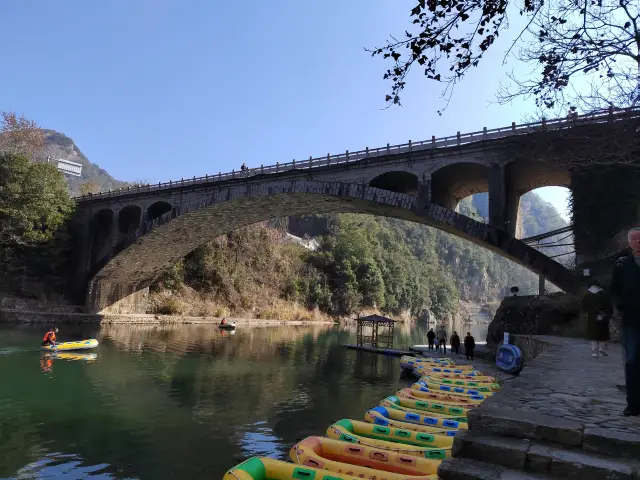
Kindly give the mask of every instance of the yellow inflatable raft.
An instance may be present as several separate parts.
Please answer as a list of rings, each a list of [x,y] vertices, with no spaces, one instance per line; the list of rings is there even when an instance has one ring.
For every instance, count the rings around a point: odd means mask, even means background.
[[[472,399],[471,397],[465,398],[458,396],[436,393],[428,391],[422,391],[411,388],[405,388],[398,391],[395,395],[400,397],[407,398],[414,400],[424,400],[436,402],[452,406],[463,406],[461,407],[471,408],[479,406],[485,399]]]
[[[398,398],[394,396],[395,397],[387,397],[380,401],[379,405],[384,407],[402,411],[406,412],[415,413],[422,415],[427,415],[431,417],[442,419],[446,419],[461,422],[466,422],[467,418],[466,414],[457,416],[453,415],[444,414],[440,412],[425,411],[425,410],[413,408],[405,405],[402,405],[390,399],[391,398]]]
[[[94,339],[89,339],[87,340],[78,341],[57,343],[56,345],[49,345],[40,347],[44,350],[60,352],[61,351],[79,350],[90,349],[94,348],[98,346],[98,341]]]
[[[436,367],[430,364],[419,363],[418,362],[414,368],[414,371],[422,375],[444,375],[467,376],[474,377],[484,375],[480,371],[473,369],[449,368]]]
[[[427,382],[420,380],[412,385],[410,389],[428,393],[436,393],[464,399],[481,400],[485,400],[494,394],[494,391],[481,392],[473,389],[473,393],[464,393],[464,389],[452,389],[448,387],[445,389],[441,389],[442,384],[433,382],[430,387]]]
[[[444,434],[426,433],[391,427],[382,426],[349,419],[343,419],[327,428],[327,436],[334,439],[356,443],[362,443],[379,448],[388,449],[401,449],[402,452],[430,458],[439,458],[431,456],[435,452],[439,452],[452,448],[454,436]]]
[[[401,410],[380,406],[376,406],[368,411],[367,413],[373,411],[380,415],[388,419],[399,421],[406,423],[415,424],[438,428],[455,430],[468,428],[466,423],[427,415],[423,415],[411,412],[406,412]],[[365,420],[367,416],[365,413]]]
[[[400,359],[400,364],[401,368],[406,369],[412,370],[417,365],[421,363],[428,363],[432,365],[442,367],[446,366],[451,365],[451,362],[447,359],[420,358],[411,356],[403,355]]]
[[[461,380],[442,378],[430,376],[424,376],[419,380],[445,385],[458,386],[462,387],[473,388],[477,390],[482,391],[481,389],[487,389],[490,391],[495,391],[499,389],[500,385],[496,383],[488,382],[476,382],[468,380]]]
[[[466,372],[457,373],[445,372],[440,369],[426,367],[422,365],[417,365],[414,370],[415,373],[421,376],[430,376],[443,378],[458,379],[481,382],[487,382],[494,383],[497,381],[495,377],[483,375],[481,371],[474,370]]]
[[[290,458],[295,463],[314,468],[327,470],[355,477],[370,478],[375,476],[375,480],[437,480],[437,469],[441,461],[418,457],[401,453],[388,451],[362,445],[339,441],[322,437],[313,436],[308,437],[292,447],[290,451]]]
[[[430,414],[425,412],[437,413],[453,419],[460,418],[466,418],[469,408],[458,406],[447,405],[442,403],[425,401],[426,400],[416,400],[404,398],[396,396],[389,396],[384,399],[385,402],[408,409],[420,411],[424,414]]]
[[[239,464],[227,471],[222,480],[363,480],[356,477],[344,475],[339,473],[316,469],[269,458],[261,457],[253,457]]]
[[[372,409],[365,412],[365,421],[374,425],[385,426],[418,432],[450,436],[455,436],[458,430],[453,429],[425,426],[392,419],[386,417],[374,409]]]
[[[462,387],[443,384],[439,383],[430,380],[422,381],[426,384],[427,388],[437,391],[449,392],[453,394],[458,394],[460,393],[472,396],[481,395],[485,395],[489,393],[494,393],[491,389],[487,387]]]

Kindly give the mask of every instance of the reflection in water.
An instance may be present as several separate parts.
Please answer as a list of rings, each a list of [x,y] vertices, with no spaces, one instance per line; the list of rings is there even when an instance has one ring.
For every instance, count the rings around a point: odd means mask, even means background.
[[[346,350],[339,345],[353,341],[354,331],[323,326],[239,328],[234,336],[214,326],[64,326],[59,335],[65,339],[97,338],[101,345],[92,353],[41,355],[39,347],[42,331],[38,328],[22,326],[0,329],[0,352],[9,352],[0,356],[4,387],[0,391],[0,478],[30,478],[45,476],[52,478],[220,478],[226,469],[253,454],[284,458],[292,444],[308,435],[322,435],[330,424],[342,418],[362,419],[366,410],[411,380],[400,377],[398,359]],[[428,328],[423,326],[397,328],[395,344],[401,347],[423,342]]]

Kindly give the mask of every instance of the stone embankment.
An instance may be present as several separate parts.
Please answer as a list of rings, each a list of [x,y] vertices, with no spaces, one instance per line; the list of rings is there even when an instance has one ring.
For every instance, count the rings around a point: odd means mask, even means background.
[[[0,323],[13,324],[17,323],[30,324],[138,324],[161,325],[196,324],[218,324],[222,318],[214,317],[196,317],[143,314],[131,314],[107,315],[78,313],[33,311],[6,309],[0,309]],[[333,325],[331,321],[303,321],[287,320],[253,319],[225,317],[228,323],[235,322],[239,325],[246,326],[309,325]]]
[[[609,345],[608,356],[593,358],[587,340],[571,338],[535,336],[522,346],[534,348],[529,356],[536,356],[527,362],[520,376],[502,379],[503,389],[469,414],[469,430],[456,435],[451,458],[442,463],[439,470],[440,480],[525,480],[559,478],[566,480],[640,480],[640,417],[622,417],[622,411],[625,407],[623,355],[619,345]],[[537,344],[547,344],[544,348]]]

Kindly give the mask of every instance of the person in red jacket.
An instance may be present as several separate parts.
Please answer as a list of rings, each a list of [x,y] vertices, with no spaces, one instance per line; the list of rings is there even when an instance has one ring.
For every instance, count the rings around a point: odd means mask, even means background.
[[[44,337],[42,346],[55,345],[56,345],[56,333],[58,332],[58,328],[51,327],[47,332]]]

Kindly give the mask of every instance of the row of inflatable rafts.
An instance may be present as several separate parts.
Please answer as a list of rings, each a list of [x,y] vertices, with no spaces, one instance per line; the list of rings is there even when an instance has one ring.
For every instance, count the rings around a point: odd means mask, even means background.
[[[438,465],[450,455],[455,435],[460,429],[467,429],[467,414],[500,388],[495,378],[487,376],[467,365],[458,366],[450,359],[421,358],[411,360],[413,369],[419,367],[424,374],[419,381],[381,400],[380,404],[364,413],[364,421],[343,419],[328,427],[325,437],[313,436],[300,441],[289,451],[292,463],[261,457],[251,458],[229,470],[223,480],[354,480],[358,479],[379,480],[420,480],[437,479]],[[408,357],[402,357],[405,364],[409,361]]]

